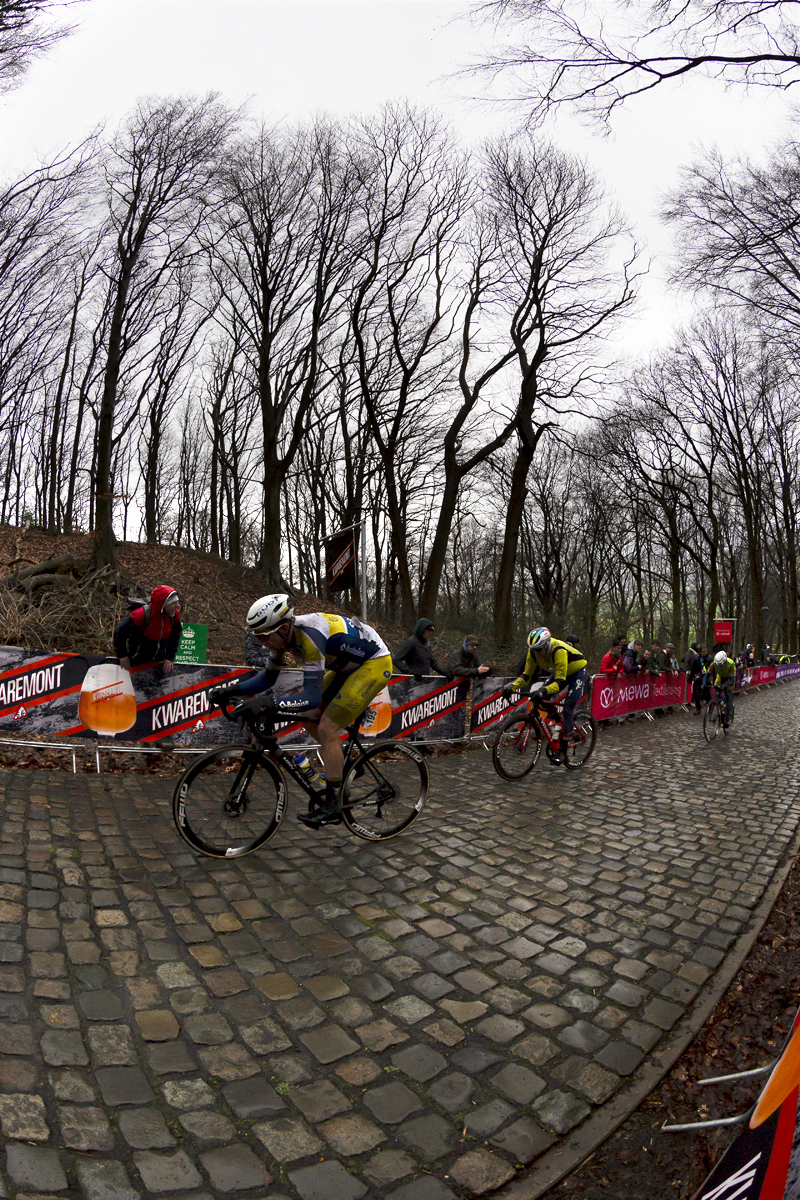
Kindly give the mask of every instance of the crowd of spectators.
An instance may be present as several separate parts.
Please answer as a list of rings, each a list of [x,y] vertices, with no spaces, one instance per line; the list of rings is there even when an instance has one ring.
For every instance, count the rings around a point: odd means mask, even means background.
[[[678,674],[683,670],[676,657],[674,644],[668,643],[662,648],[659,640],[653,640],[649,648],[645,648],[641,639],[635,638],[626,644],[625,639],[621,634],[614,638],[611,647],[601,660],[600,673],[606,675],[624,674],[629,675],[647,674],[651,675],[670,674]]]

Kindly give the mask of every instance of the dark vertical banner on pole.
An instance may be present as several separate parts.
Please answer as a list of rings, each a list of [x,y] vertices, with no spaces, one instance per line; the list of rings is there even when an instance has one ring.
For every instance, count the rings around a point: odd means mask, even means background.
[[[325,540],[326,579],[328,595],[356,587],[357,583],[356,570],[356,532],[354,528],[335,535]]]

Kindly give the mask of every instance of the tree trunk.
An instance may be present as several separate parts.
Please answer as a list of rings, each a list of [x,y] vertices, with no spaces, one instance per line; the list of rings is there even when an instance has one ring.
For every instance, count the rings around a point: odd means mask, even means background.
[[[536,447],[529,445],[520,445],[513,468],[503,543],[495,590],[494,632],[496,645],[504,648],[511,647],[513,640],[512,591],[521,524],[527,492],[527,480]]]

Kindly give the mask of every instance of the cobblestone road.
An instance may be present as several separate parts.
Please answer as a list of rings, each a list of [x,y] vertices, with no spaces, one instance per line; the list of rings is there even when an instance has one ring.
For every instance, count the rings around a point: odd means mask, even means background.
[[[684,714],[605,731],[586,771],[569,773],[542,765],[523,784],[503,784],[484,752],[432,760],[433,801],[407,836],[381,846],[358,841],[336,829],[313,834],[289,817],[265,851],[231,864],[187,854],[170,821],[168,779],[1,772],[0,889],[0,1196],[119,1200],[147,1197],[441,1200],[485,1194],[503,1186],[620,1090],[682,1017],[740,934],[797,830],[800,814],[797,736],[800,690],[792,683],[739,701],[734,735],[707,747],[697,719]]]

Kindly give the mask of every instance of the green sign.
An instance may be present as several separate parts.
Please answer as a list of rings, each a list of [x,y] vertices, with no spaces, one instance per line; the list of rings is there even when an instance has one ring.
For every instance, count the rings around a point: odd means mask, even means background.
[[[176,662],[193,664],[206,663],[208,631],[208,626],[204,624],[192,624],[184,623],[182,629],[180,640],[175,658]]]

